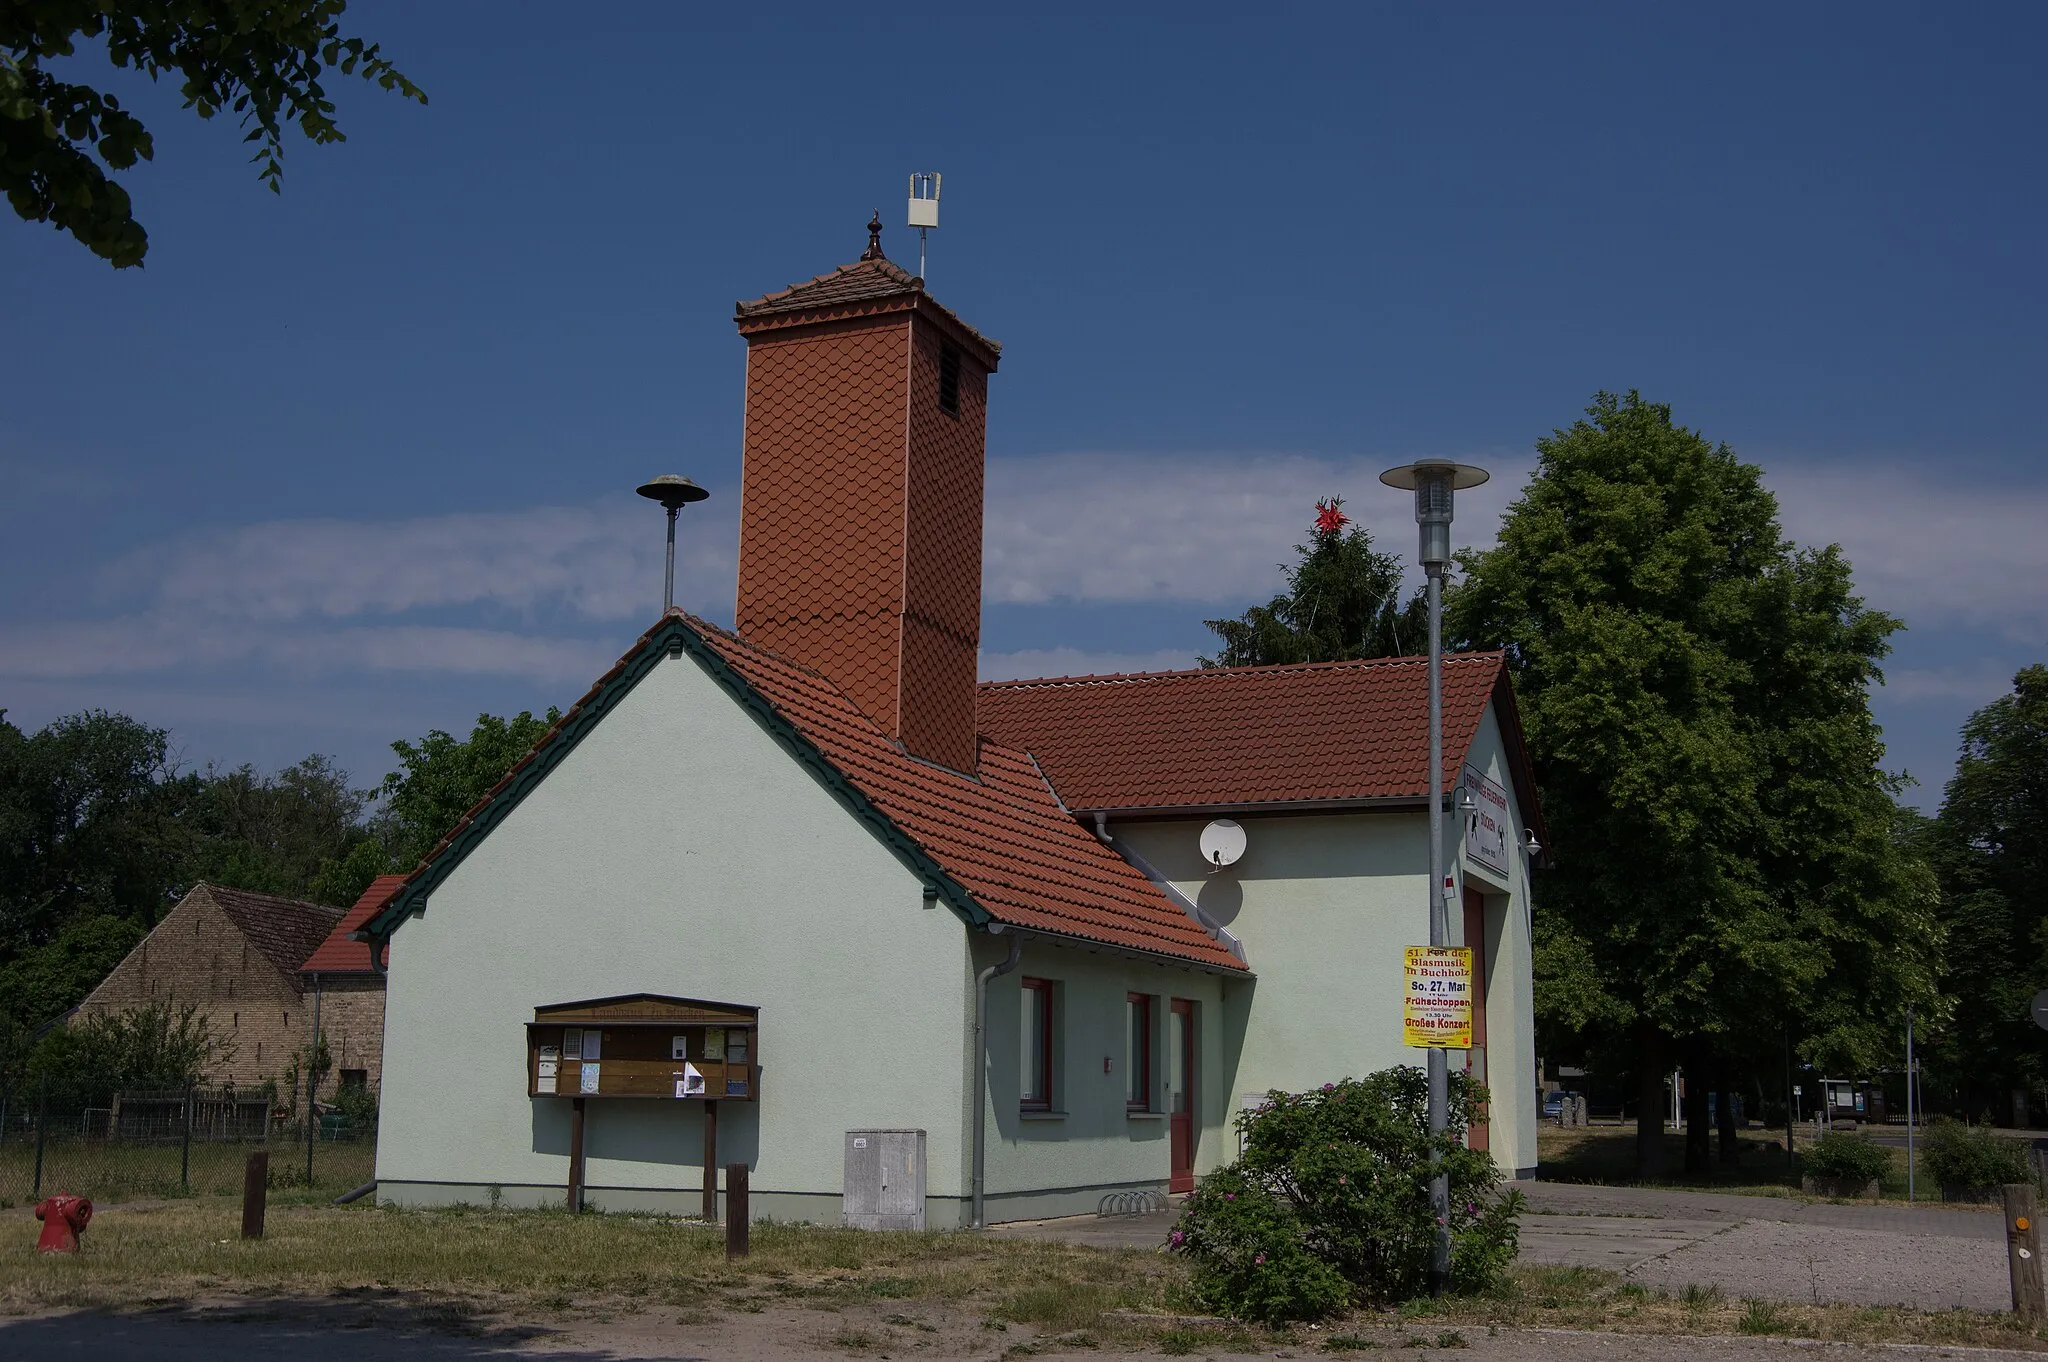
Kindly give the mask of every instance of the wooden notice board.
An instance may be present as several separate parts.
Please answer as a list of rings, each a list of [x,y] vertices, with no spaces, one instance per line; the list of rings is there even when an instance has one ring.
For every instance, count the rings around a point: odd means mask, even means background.
[[[655,1100],[754,1101],[759,1095],[758,1007],[644,994],[540,1006],[527,1028],[527,1077],[530,1097],[595,1097]]]

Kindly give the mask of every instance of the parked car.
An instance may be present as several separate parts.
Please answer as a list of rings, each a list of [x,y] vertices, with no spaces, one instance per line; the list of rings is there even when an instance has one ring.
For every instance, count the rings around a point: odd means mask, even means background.
[[[1563,1115],[1567,1094],[1561,1090],[1551,1092],[1544,1097],[1542,1112],[1544,1119],[1555,1120]]]

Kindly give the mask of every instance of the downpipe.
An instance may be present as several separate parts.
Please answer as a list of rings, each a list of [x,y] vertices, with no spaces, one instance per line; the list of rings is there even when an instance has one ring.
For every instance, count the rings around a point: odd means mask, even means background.
[[[975,1071],[971,1175],[973,1228],[979,1230],[985,1228],[984,1211],[987,1095],[988,1083],[987,1044],[987,991],[990,980],[1015,969],[1021,961],[1022,938],[1012,930],[1008,956],[1004,961],[981,970],[976,977],[974,1045],[973,1062]]]

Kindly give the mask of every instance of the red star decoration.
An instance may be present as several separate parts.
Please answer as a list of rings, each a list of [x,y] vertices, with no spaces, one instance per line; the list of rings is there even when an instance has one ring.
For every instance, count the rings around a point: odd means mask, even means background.
[[[1330,535],[1340,532],[1344,526],[1350,523],[1350,518],[1339,509],[1341,501],[1334,498],[1327,501],[1316,502],[1318,513],[1315,523],[1315,531],[1320,535]]]

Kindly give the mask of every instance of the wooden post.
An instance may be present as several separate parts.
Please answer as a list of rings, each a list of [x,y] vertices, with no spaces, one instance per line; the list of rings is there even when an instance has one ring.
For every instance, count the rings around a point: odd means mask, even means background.
[[[245,1165],[242,1214],[242,1239],[259,1239],[263,1237],[267,1197],[268,1149],[261,1149],[250,1154]]]
[[[718,1220],[718,1176],[716,1159],[717,1151],[717,1101],[707,1098],[704,1102],[704,1138],[703,1159],[702,1214],[707,1223],[716,1224]]]
[[[2026,1322],[2038,1325],[2044,1314],[2043,1279],[2040,1256],[2041,1239],[2034,1186],[2028,1184],[2005,1184],[2001,1189],[2004,1209],[2010,1283],[2014,1311]]]
[[[585,1128],[585,1099],[579,1096],[572,1099],[569,1164],[566,1206],[570,1213],[579,1213],[583,1208],[585,1163],[584,1158]]]
[[[727,1189],[726,1251],[728,1259],[748,1257],[750,1218],[748,1199],[749,1189],[749,1168],[744,1162],[727,1165],[726,1173]]]

